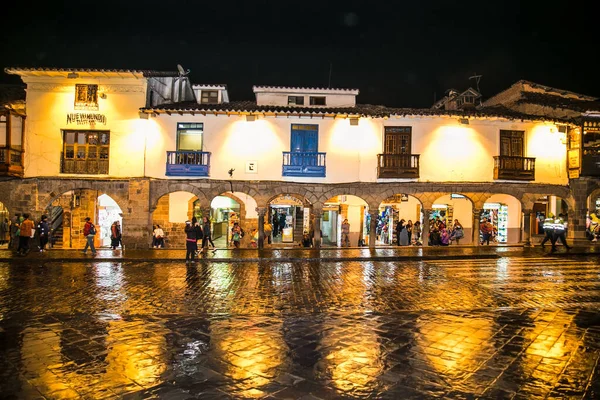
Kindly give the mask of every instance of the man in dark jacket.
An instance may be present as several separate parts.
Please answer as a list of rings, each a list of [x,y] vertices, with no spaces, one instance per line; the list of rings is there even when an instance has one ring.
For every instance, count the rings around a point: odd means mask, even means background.
[[[196,230],[192,222],[188,220],[184,223],[186,224],[184,230],[186,234],[186,263],[194,261],[197,248],[197,237]]]
[[[279,222],[278,215],[276,211],[276,209],[273,209],[272,221],[273,227],[273,237],[276,237],[279,233]]]
[[[37,228],[39,239],[39,251],[41,252],[45,251],[45,247],[48,242],[49,236],[49,232],[50,228],[49,227],[48,218],[46,215],[42,215],[41,219],[37,226]]]

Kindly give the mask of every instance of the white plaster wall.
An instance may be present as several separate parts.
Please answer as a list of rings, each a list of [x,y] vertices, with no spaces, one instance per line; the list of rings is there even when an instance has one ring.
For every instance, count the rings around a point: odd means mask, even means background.
[[[174,223],[182,223],[189,219],[188,216],[188,203],[195,195],[189,192],[180,191],[176,192],[168,193],[169,199],[169,222]]]
[[[297,96],[304,97],[304,106],[310,106],[310,98],[311,96],[322,97],[326,97],[326,106],[321,106],[322,107],[351,107],[355,105],[355,95],[351,94],[338,94],[320,93],[316,92],[310,94],[291,91],[287,93],[256,93],[256,100],[258,105],[273,105],[288,106],[288,96]],[[318,108],[319,106],[311,106]]]
[[[139,108],[145,105],[145,80],[132,78],[104,79],[77,79],[33,77],[27,77],[22,80],[29,85],[45,85],[44,90],[36,90],[29,86],[27,93],[27,110],[24,171],[25,177],[42,176],[56,176],[60,174],[61,156],[63,141],[61,129],[83,129],[110,130],[109,177],[129,177],[144,176],[144,136],[140,129]],[[99,111],[74,110],[75,87],[77,83],[98,84],[102,93],[102,86],[116,88],[116,91],[106,90],[107,99],[98,99]],[[106,115],[107,125],[97,124],[93,128],[89,125],[67,124],[67,116],[71,113],[96,113]]]
[[[166,150],[176,150],[176,122],[204,122],[204,151],[211,151],[210,179],[229,179],[227,172],[230,168],[235,168],[233,180],[273,180],[332,183],[351,182],[377,182],[377,154],[383,153],[383,138],[384,126],[412,126],[412,154],[420,154],[420,181],[445,182],[493,182],[493,157],[499,155],[499,133],[501,129],[525,130],[526,157],[536,157],[536,183],[567,184],[565,145],[561,143],[561,137],[551,124],[531,123],[497,120],[471,120],[469,125],[461,125],[456,118],[443,117],[383,119],[360,118],[358,126],[351,126],[348,119],[281,117],[263,117],[251,122],[240,116],[162,115],[141,122],[148,141],[146,172],[149,177],[165,178]],[[326,178],[304,178],[282,177],[282,152],[290,150],[291,123],[314,124],[319,125],[319,152],[326,152]],[[258,161],[258,173],[250,174],[245,172],[246,161]]]

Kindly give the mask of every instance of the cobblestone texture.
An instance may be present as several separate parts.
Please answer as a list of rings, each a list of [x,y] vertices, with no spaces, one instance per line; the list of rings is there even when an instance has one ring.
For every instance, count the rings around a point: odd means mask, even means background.
[[[90,260],[86,262],[0,263],[0,392],[2,398],[110,398],[219,399],[242,398],[292,399],[378,398],[386,399],[463,398],[597,398],[600,388],[598,361],[600,357],[600,280],[597,257],[557,257],[544,255],[514,256],[495,259],[445,259],[417,261],[320,261],[200,262],[190,267],[178,262]]]

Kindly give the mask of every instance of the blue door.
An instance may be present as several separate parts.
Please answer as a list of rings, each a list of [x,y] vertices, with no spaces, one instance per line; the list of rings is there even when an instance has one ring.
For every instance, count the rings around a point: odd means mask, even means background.
[[[309,152],[316,153],[318,150],[318,125],[292,124],[291,141],[291,152]]]
[[[318,153],[318,125],[302,124],[291,124],[291,135],[290,152],[283,152],[283,176],[302,176],[325,177],[325,153]]]

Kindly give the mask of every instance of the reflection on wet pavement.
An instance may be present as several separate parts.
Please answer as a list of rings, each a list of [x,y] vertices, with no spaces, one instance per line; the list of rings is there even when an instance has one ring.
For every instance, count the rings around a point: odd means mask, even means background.
[[[358,398],[598,398],[600,362],[600,279],[597,260],[585,258],[513,257],[494,260],[438,260],[407,262],[314,262],[202,263],[189,267],[175,263],[126,262],[48,263],[42,265],[0,264],[0,393],[7,398],[173,398],[267,398],[271,399]]]

